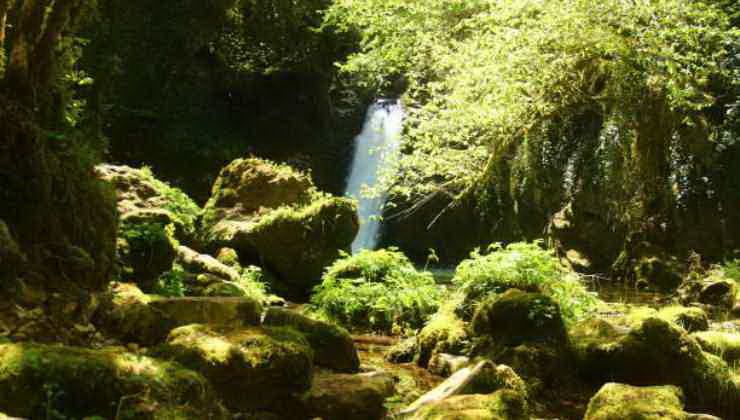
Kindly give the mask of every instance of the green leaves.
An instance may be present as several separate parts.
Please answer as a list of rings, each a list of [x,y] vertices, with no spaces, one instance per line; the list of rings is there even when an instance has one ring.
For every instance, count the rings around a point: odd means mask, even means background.
[[[395,249],[391,248],[386,250],[369,251],[365,250],[353,256],[346,255],[331,266],[324,275],[322,284],[316,287],[315,292],[311,299],[312,306],[332,319],[349,327],[376,331],[401,333],[407,330],[418,328],[437,310],[441,297],[441,292],[436,285],[431,274],[427,272],[418,272],[407,258]]]

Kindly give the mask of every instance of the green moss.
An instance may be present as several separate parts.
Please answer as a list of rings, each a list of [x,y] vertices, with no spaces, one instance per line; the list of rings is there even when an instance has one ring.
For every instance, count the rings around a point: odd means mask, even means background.
[[[459,295],[455,295],[444,304],[443,304],[419,333],[417,341],[418,345],[418,356],[417,363],[422,366],[427,366],[432,356],[437,353],[446,353],[459,354],[464,352],[469,343],[469,334],[465,322],[457,316],[454,310],[456,306],[456,302],[460,299]]]
[[[148,222],[135,222],[126,220],[119,225],[119,237],[120,241],[118,249],[121,266],[121,275],[123,281],[135,281],[145,289],[151,290],[158,276],[172,267],[172,263],[175,257],[175,244],[172,238],[170,229],[168,224],[156,221]]]
[[[123,418],[140,418],[140,404],[154,404],[169,408],[190,406],[194,412],[211,413],[218,417],[219,409],[209,384],[202,376],[178,365],[114,350],[88,350],[69,347],[22,344],[2,344],[0,348],[0,405],[13,415],[34,418],[42,418],[51,410],[63,415],[78,418],[94,415],[103,415],[113,419],[120,403],[122,407]]]
[[[305,391],[309,388],[311,381],[313,353],[305,337],[291,328],[281,327],[260,328],[256,327],[235,329],[212,327],[196,324],[173,329],[166,344],[157,350],[157,354],[171,358],[203,374],[215,387],[229,408],[248,411],[267,408],[293,393]]]
[[[695,338],[704,350],[720,357],[729,363],[734,364],[740,361],[740,333],[732,332],[710,331],[702,331],[690,335]]]
[[[346,256],[336,261],[326,272],[320,285],[315,288],[311,301],[313,308],[351,329],[366,329],[387,332],[400,332],[421,327],[438,307],[442,295],[430,273],[417,271],[409,260],[400,252],[393,248],[373,251],[364,250],[353,256]]]
[[[196,222],[201,212],[200,208],[189,196],[179,189],[168,184],[154,177],[151,169],[147,167],[142,167],[141,173],[145,180],[152,184],[157,192],[164,198],[164,208],[173,214],[175,224],[182,230],[184,234],[192,237],[196,229]]]
[[[673,386],[662,386],[638,387],[614,383],[608,383],[602,387],[596,395],[590,400],[584,420],[609,420],[642,419],[685,420],[688,416],[683,410],[683,394],[680,388]]]

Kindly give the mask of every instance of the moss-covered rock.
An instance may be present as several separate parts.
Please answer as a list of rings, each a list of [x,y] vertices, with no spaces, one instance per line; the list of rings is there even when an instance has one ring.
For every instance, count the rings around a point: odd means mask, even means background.
[[[736,413],[738,392],[731,378],[728,366],[719,358],[703,351],[697,342],[681,328],[657,317],[651,317],[630,329],[614,326],[604,321],[594,320],[580,324],[571,330],[571,340],[581,376],[587,380],[599,382],[616,381],[638,385],[662,385],[667,384],[680,386],[686,394],[689,406],[726,415]]]
[[[691,335],[701,346],[704,351],[717,355],[732,365],[740,360],[740,333],[734,332],[710,331],[702,331]]]
[[[490,394],[475,394],[455,396],[424,407],[410,417],[414,420],[524,420],[529,419],[526,401],[523,395],[511,390],[501,390]]]
[[[669,306],[660,309],[657,314],[658,317],[675,323],[684,328],[687,332],[704,331],[709,328],[709,318],[707,314],[703,309],[695,307]]]
[[[676,259],[663,253],[655,255],[646,255],[639,258],[633,268],[636,284],[640,286],[663,291],[671,291],[676,289],[682,282],[681,268]]]
[[[164,313],[153,308],[150,304],[153,298],[143,293],[135,284],[112,283],[108,292],[103,294],[100,305],[94,318],[94,324],[109,337],[114,337],[126,343],[138,343],[146,345],[151,345],[163,342],[170,330],[175,326],[174,321]]]
[[[117,192],[117,207],[122,219],[141,217],[148,219],[157,218],[167,224],[171,223],[175,225],[177,238],[186,242],[193,239],[195,234],[196,222],[201,209],[183,192],[155,178],[148,168],[139,169],[123,166],[104,164],[96,167],[98,177],[113,184]]]
[[[475,313],[472,323],[472,331],[478,336],[486,336],[491,338],[497,343],[509,346],[516,346],[525,342],[551,342],[561,344],[567,340],[567,335],[558,305],[548,296],[538,293],[530,293],[515,289],[510,289],[504,293],[484,300]]]
[[[639,419],[688,420],[688,415],[683,410],[683,393],[679,387],[669,385],[663,386],[639,387],[616,383],[606,383],[590,401],[584,420],[610,420]]]
[[[302,335],[289,328],[261,328],[257,327],[234,329],[193,324],[175,329],[170,334],[165,345],[156,350],[156,354],[173,359],[202,374],[212,383],[228,407],[238,411],[268,410],[278,408],[281,400],[290,398],[292,394],[307,391],[311,385],[313,356],[310,346]]]
[[[319,283],[323,268],[339,256],[339,251],[348,248],[359,228],[355,202],[349,199],[327,196],[316,191],[309,177],[284,165],[279,165],[260,159],[238,159],[225,167],[214,185],[212,196],[205,207],[202,219],[204,240],[210,248],[230,247],[236,250],[241,260],[257,262],[274,272],[278,278],[272,285],[274,290],[290,297],[305,298],[313,286]]]
[[[263,308],[260,302],[254,299],[245,297],[184,297],[182,298],[166,298],[153,300],[149,304],[153,309],[165,315],[179,326],[190,324],[206,324],[240,326],[259,325]]]
[[[431,359],[435,354],[440,353],[463,354],[469,343],[470,335],[467,329],[465,322],[456,315],[454,310],[455,306],[455,302],[448,302],[448,304],[443,305],[424,328],[420,332],[418,336],[417,349],[418,349],[417,362],[421,367],[427,367]]]
[[[360,363],[358,354],[351,336],[346,330],[336,325],[326,322],[314,320],[293,310],[278,308],[268,308],[263,323],[268,326],[276,326],[291,327],[304,334],[314,351],[314,363],[340,372],[354,372],[358,371]]]
[[[209,229],[223,220],[241,220],[247,217],[253,217],[261,213],[287,205],[306,204],[310,202],[314,194],[312,181],[309,176],[293,169],[289,166],[275,163],[267,160],[257,158],[235,159],[222,169],[212,188],[212,194],[204,209],[202,221],[204,228]]]
[[[71,347],[24,344],[0,344],[0,407],[10,415],[31,418],[49,418],[50,412],[57,418],[81,418],[89,416],[102,416],[106,418],[137,419],[194,418],[226,418],[224,411],[219,405],[210,385],[204,377],[177,364],[122,352],[116,349],[106,350],[89,350]]]
[[[384,404],[386,398],[394,394],[395,384],[393,377],[387,374],[376,372],[361,374],[339,374],[319,373],[314,376],[312,388],[300,398],[305,410],[301,417],[310,418],[321,418],[325,420],[342,420],[346,419],[369,420],[378,420],[384,418],[386,411]]]
[[[740,292],[740,288],[736,280],[727,275],[722,268],[718,267],[708,272],[705,276],[689,276],[679,288],[678,293],[681,300],[684,304],[694,303],[697,302],[703,304],[718,307],[722,309],[731,309],[734,305]]]
[[[414,336],[402,340],[387,349],[384,357],[386,361],[398,364],[412,362],[418,351],[418,340],[416,336]]]

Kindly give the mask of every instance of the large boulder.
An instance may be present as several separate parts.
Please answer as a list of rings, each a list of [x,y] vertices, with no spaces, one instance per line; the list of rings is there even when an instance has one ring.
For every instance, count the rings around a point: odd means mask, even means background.
[[[174,321],[164,313],[155,309],[150,304],[153,298],[143,293],[135,284],[117,283],[112,283],[109,291],[102,296],[100,305],[93,320],[94,324],[108,336],[116,338],[126,343],[137,343],[145,345],[152,345],[163,342],[170,330],[175,326]]]
[[[165,345],[157,349],[156,355],[171,358],[204,375],[214,386],[228,407],[236,411],[250,412],[259,410],[282,411],[282,401],[292,400],[294,395],[309,390],[312,381],[313,355],[308,343],[302,335],[289,328],[264,328],[256,327],[235,329],[194,324],[172,330]]]
[[[357,372],[360,365],[359,357],[351,336],[346,330],[336,325],[321,321],[311,319],[295,311],[286,309],[273,307],[267,310],[263,323],[268,326],[276,326],[291,327],[304,334],[314,352],[314,364],[342,372]]]
[[[685,304],[697,302],[706,305],[715,306],[724,309],[731,309],[735,304],[739,286],[735,280],[726,275],[722,269],[713,269],[704,277],[693,276],[689,276],[679,289],[678,293],[681,300]]]
[[[97,416],[108,418],[133,419],[204,418],[216,419],[227,418],[225,411],[220,407],[209,383],[203,376],[176,364],[123,352],[118,349],[102,350],[90,350],[72,347],[25,344],[0,344],[0,406],[9,415],[28,418],[50,418],[50,412],[56,418],[83,418]]]
[[[326,420],[343,420],[347,419],[360,420],[378,420],[384,418],[386,411],[384,405],[385,399],[394,394],[395,390],[395,381],[392,376],[379,372],[375,372],[359,374],[333,374],[323,372],[314,376],[312,388],[300,398],[305,409],[303,418],[320,418]]]
[[[683,393],[679,387],[669,385],[663,386],[639,387],[616,383],[606,383],[590,401],[585,415],[584,420],[609,420],[642,419],[688,420],[688,414],[683,411]]]
[[[275,273],[277,278],[272,285],[273,290],[287,296],[295,298],[305,298],[312,288],[319,283],[323,268],[339,256],[339,251],[349,247],[359,228],[356,204],[350,199],[329,196],[317,192],[307,176],[288,167],[253,158],[236,160],[224,168],[214,186],[212,196],[205,207],[202,220],[202,238],[209,248],[215,250],[222,247],[234,248],[242,260],[253,261]]]
[[[201,209],[183,192],[155,178],[148,168],[138,169],[129,167],[106,164],[96,166],[96,172],[99,178],[109,182],[115,187],[117,195],[117,206],[121,219],[158,220],[175,225],[177,238],[186,242],[194,238],[196,221]]]
[[[727,415],[738,409],[738,393],[726,363],[714,355],[704,352],[698,343],[681,328],[660,318],[651,317],[631,328],[616,327],[603,320],[589,320],[574,327],[571,332],[571,339],[579,372],[584,379],[600,383],[615,381],[639,385],[676,385],[684,390],[690,407]]]
[[[124,281],[137,283],[146,291],[152,290],[158,277],[171,268],[176,255],[176,240],[188,243],[194,240],[196,223],[200,209],[185,193],[156,179],[148,168],[140,169],[105,164],[96,166],[96,172],[99,178],[109,182],[115,187],[117,196],[117,207],[120,217],[117,248],[119,272],[119,278]]]
[[[183,297],[181,298],[166,298],[153,300],[149,304],[153,309],[163,314],[173,321],[176,325],[181,326],[189,324],[206,324],[240,326],[259,326],[263,309],[260,301],[246,297]]]
[[[489,337],[496,343],[508,346],[515,346],[527,342],[549,342],[561,344],[567,341],[567,335],[559,307],[551,298],[543,294],[526,292],[516,289],[510,289],[503,294],[491,297],[483,301],[475,313],[472,323],[472,329],[475,335]]]

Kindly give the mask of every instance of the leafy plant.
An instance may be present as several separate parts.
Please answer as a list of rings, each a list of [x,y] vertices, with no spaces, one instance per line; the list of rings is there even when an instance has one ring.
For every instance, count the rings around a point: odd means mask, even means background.
[[[463,261],[457,267],[453,282],[465,297],[460,308],[463,313],[470,317],[476,305],[489,295],[501,293],[511,288],[516,288],[529,291],[538,291],[550,296],[560,306],[563,317],[568,323],[582,318],[596,307],[597,299],[594,293],[588,291],[576,273],[567,270],[560,262],[551,250],[542,249],[540,241],[530,243],[521,242],[509,244],[505,247],[497,243],[490,246],[488,254],[483,254],[476,250],[471,254],[471,258]]]
[[[186,283],[187,273],[178,265],[174,265],[172,269],[162,274],[157,281],[154,288],[154,293],[160,295],[168,297],[182,297],[187,294],[188,288]]]
[[[346,255],[329,267],[320,285],[315,288],[315,293],[310,300],[313,308],[339,323],[356,328],[384,332],[400,332],[421,327],[439,306],[442,294],[430,273],[417,271],[407,257],[394,248],[373,251],[364,250],[353,256]]]

